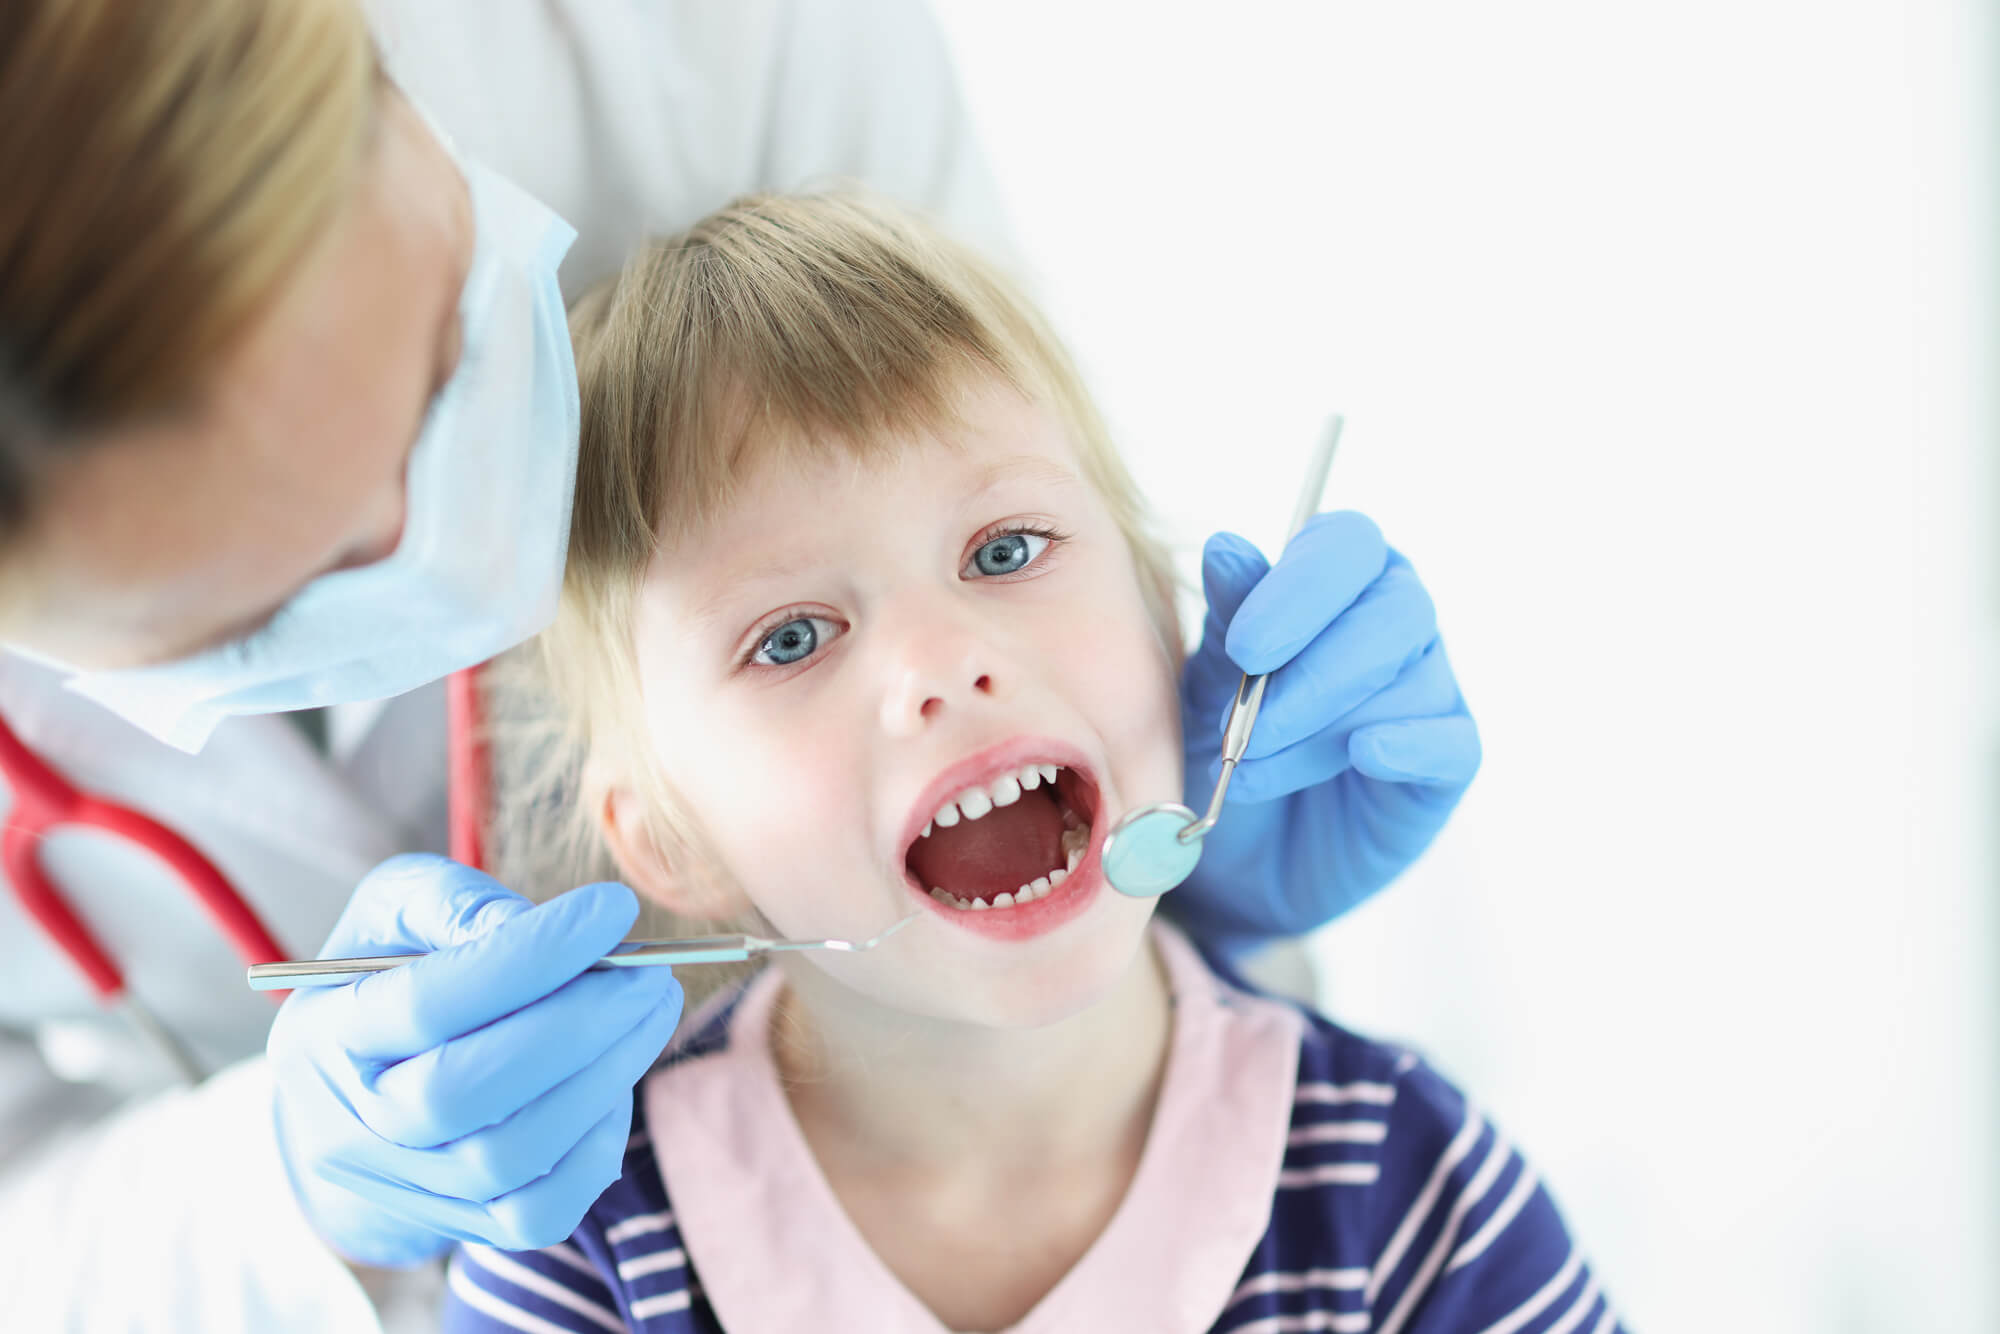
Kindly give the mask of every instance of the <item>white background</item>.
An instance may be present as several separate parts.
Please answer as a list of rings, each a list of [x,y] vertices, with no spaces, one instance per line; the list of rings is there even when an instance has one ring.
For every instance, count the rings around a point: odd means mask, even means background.
[[[1993,328],[1992,83],[1996,34],[1972,0],[1695,0],[1644,6],[1552,1],[1194,5],[946,0],[940,7],[1039,290],[1078,351],[1142,481],[1190,554],[1213,527],[1280,538],[1311,431],[1336,406],[1350,417],[1329,500],[1371,513],[1427,580],[1487,749],[1483,773],[1433,852],[1394,888],[1312,940],[1328,1007],[1358,1028],[1416,1042],[1502,1121],[1540,1165],[1613,1295],[1639,1330],[1980,1332],[2000,1329],[1996,1050],[1994,595]]]

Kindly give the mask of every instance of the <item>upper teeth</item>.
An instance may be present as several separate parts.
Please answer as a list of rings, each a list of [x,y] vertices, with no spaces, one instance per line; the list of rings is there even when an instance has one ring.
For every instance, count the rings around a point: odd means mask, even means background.
[[[1052,764],[1028,764],[995,778],[983,787],[968,787],[943,803],[923,829],[921,836],[930,837],[934,827],[952,827],[961,819],[978,820],[996,807],[1010,805],[1019,799],[1023,791],[1032,790],[1044,783],[1055,784],[1058,767]]]

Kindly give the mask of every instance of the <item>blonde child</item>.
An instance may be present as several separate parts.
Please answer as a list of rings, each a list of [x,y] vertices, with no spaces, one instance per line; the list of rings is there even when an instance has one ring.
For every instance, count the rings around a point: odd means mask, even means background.
[[[527,1254],[465,1246],[453,1262],[447,1329],[751,1331],[1609,1331],[1618,1324],[1532,1171],[1497,1130],[1419,1059],[1242,988],[1098,872],[1098,845],[1119,811],[1182,793],[1172,573],[1133,487],[1059,346],[1031,309],[980,260],[880,203],[835,196],[747,199],[648,251],[574,312],[585,431],[564,607],[538,654],[566,730],[521,831],[546,842],[551,801],[569,809],[626,882],[677,917],[791,937],[865,937],[913,911],[921,918],[868,955],[797,954],[710,999],[641,1087],[624,1171],[567,1243]]]

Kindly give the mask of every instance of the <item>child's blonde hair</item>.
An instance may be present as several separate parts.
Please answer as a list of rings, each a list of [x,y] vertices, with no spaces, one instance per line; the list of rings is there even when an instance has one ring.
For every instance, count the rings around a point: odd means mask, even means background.
[[[875,198],[836,193],[744,198],[635,256],[617,277],[580,298],[570,313],[581,390],[581,446],[567,570],[558,620],[502,680],[511,686],[499,701],[502,815],[494,832],[495,867],[509,883],[557,892],[581,880],[612,876],[598,838],[598,815],[613,782],[633,783],[646,797],[659,847],[701,851],[701,837],[654,760],[644,729],[633,645],[635,599],[645,571],[660,545],[698,538],[758,462],[838,452],[863,460],[889,457],[911,429],[949,427],[958,391],[972,375],[992,375],[1053,410],[1068,429],[1085,477],[1105,501],[1129,544],[1148,609],[1173,660],[1181,656],[1171,560],[1065,351],[1034,309],[994,267],[907,214]]]

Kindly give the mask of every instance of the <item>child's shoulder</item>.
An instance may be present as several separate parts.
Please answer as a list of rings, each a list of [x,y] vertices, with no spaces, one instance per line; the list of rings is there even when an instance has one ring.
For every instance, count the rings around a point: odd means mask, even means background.
[[[1301,1005],[1302,1030],[1286,1154],[1280,1181],[1281,1187],[1367,1187],[1348,1202],[1379,1220],[1421,1195],[1435,1176],[1461,1174],[1477,1151],[1511,1157],[1511,1148],[1468,1097],[1411,1048],[1361,1035]],[[1321,1196],[1326,1204],[1347,1194],[1333,1189]]]
[[[1410,1187],[1402,1176],[1458,1166],[1476,1142],[1495,1148],[1502,1139],[1469,1097],[1410,1046],[1360,1034],[1306,1004],[1266,994],[1223,969],[1218,969],[1226,987],[1261,1001],[1287,1006],[1298,1017],[1300,1033],[1284,1179],[1294,1184],[1352,1184],[1387,1187],[1388,1196],[1403,1195]]]
[[[1473,1113],[1467,1097],[1413,1047],[1360,1034],[1307,1006],[1297,1006],[1304,1026],[1300,1047],[1294,1122],[1313,1119],[1323,1107],[1378,1108],[1383,1121],[1411,1131],[1426,1128],[1456,1133]]]
[[[1355,1032],[1313,1008],[1288,1001],[1302,1020],[1299,1083],[1332,1084],[1352,1087],[1351,1101],[1393,1106],[1393,1089],[1408,1073],[1423,1064],[1415,1049]]]
[[[1272,1321],[1350,1321],[1363,1328],[1370,1312],[1384,1330],[1476,1328],[1512,1320],[1551,1319],[1565,1329],[1616,1330],[1616,1320],[1537,1174],[1503,1130],[1452,1083],[1409,1047],[1365,1037],[1298,1003],[1267,996],[1210,958],[1210,965],[1247,1003],[1284,1004],[1298,1016],[1299,1048],[1289,1127],[1267,1232],[1247,1266],[1221,1329]]]
[[[1328,1109],[1338,1108],[1379,1121],[1458,1128],[1467,1114],[1466,1098],[1410,1047],[1357,1033],[1304,1003],[1268,993],[1245,979],[1228,962],[1205,950],[1196,950],[1219,984],[1219,999],[1226,1008],[1241,1005],[1278,1005],[1294,1013],[1300,1033],[1293,1124],[1326,1119]]]

